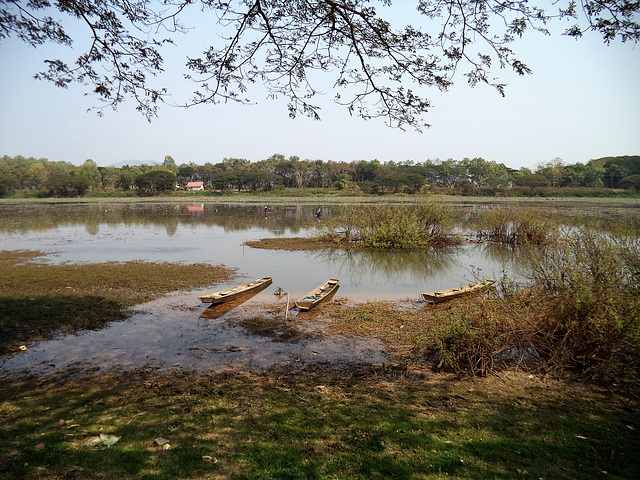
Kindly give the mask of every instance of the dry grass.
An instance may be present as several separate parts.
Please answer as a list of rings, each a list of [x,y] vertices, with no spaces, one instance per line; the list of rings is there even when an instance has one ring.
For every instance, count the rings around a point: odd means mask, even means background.
[[[256,241],[246,241],[245,245],[255,248],[274,250],[303,251],[307,251],[320,250],[330,248],[348,248],[348,246],[343,245],[339,245],[333,242],[313,238],[297,237],[292,237],[288,238],[266,238]]]

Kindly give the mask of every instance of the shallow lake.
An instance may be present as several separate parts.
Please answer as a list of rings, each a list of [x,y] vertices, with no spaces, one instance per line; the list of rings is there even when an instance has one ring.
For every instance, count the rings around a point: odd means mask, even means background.
[[[95,262],[136,260],[223,264],[238,268],[238,273],[247,278],[273,277],[273,290],[280,286],[293,297],[307,292],[329,277],[340,278],[340,295],[356,301],[417,299],[421,292],[467,284],[479,276],[497,278],[504,272],[516,272],[517,258],[496,246],[471,243],[459,247],[425,251],[340,251],[328,250],[308,252],[257,249],[246,246],[243,242],[270,237],[304,237],[312,235],[341,207],[336,205],[298,206],[273,205],[265,216],[264,205],[250,205],[161,203],[119,204],[93,204],[5,207],[0,208],[0,242],[3,250],[26,249],[49,252],[48,260],[54,262]],[[470,213],[461,209],[460,221]],[[315,213],[319,206],[323,211],[318,220]]]
[[[241,278],[231,284],[212,285],[190,292],[180,292],[135,308],[136,313],[125,322],[115,322],[100,331],[82,332],[27,346],[27,351],[0,359],[0,370],[6,374],[23,370],[46,372],[62,368],[76,368],[81,371],[113,368],[186,369],[206,372],[237,365],[260,369],[280,364],[379,362],[386,358],[383,346],[375,340],[326,336],[326,321],[314,311],[307,313],[292,313],[297,333],[292,337],[267,335],[251,329],[244,321],[270,308],[283,318],[287,297],[278,298],[274,293],[279,286],[295,300],[332,276],[341,280],[335,300],[355,303],[378,300],[396,301],[408,308],[423,308],[418,299],[421,292],[459,286],[483,277],[500,278],[505,275],[515,279],[525,276],[517,253],[490,244],[466,243],[459,247],[424,251],[328,251],[299,252],[257,249],[245,245],[246,241],[278,237],[302,237],[313,235],[342,207],[336,204],[270,205],[265,214],[265,205],[204,202],[145,202],[128,203],[0,204],[0,250],[28,249],[47,252],[46,262],[95,262],[133,260],[223,264],[237,268]],[[273,276],[273,283],[265,290],[228,312],[209,309],[198,301],[199,295],[265,276]],[[464,234],[470,217],[480,209],[494,206],[490,203],[482,205],[454,205],[458,231]],[[322,209],[322,217],[316,218],[317,207]]]

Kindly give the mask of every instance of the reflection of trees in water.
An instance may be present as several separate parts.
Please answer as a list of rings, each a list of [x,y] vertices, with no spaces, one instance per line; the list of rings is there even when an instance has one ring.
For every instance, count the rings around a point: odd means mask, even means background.
[[[527,277],[530,272],[530,263],[529,261],[530,255],[535,255],[536,249],[541,247],[528,247],[521,245],[506,245],[498,243],[485,242],[483,243],[475,244],[472,248],[476,255],[490,260],[494,263],[502,266],[508,276],[517,279]]]
[[[410,274],[415,277],[430,278],[439,276],[443,272],[455,266],[459,249],[452,247],[437,249],[431,249],[423,251],[414,250],[410,251],[394,250],[324,250],[311,254],[317,256],[338,275],[342,272],[348,272],[354,278],[350,279],[356,284],[358,278],[370,278],[375,275],[381,276],[391,282],[400,280],[404,276]]]
[[[31,231],[43,231],[65,226],[84,225],[87,232],[93,235],[98,234],[101,225],[118,226],[149,226],[164,227],[169,235],[175,234],[181,226],[221,227],[226,232],[242,231],[257,227],[265,229],[276,235],[282,235],[288,232],[295,235],[317,223],[315,213],[317,206],[272,206],[265,216],[264,205],[236,205],[205,203],[198,203],[197,208],[187,203],[133,203],[128,204],[38,205],[4,206],[0,209],[0,231],[7,233],[27,233]],[[332,207],[321,206],[323,213],[323,218],[331,215]]]
[[[269,205],[272,209],[265,215],[264,204],[232,204],[204,203],[200,201],[196,203],[183,202],[157,203],[146,202],[129,203],[30,205],[1,205],[0,210],[0,233],[18,233],[39,232],[66,226],[83,225],[89,234],[96,235],[102,225],[149,226],[163,227],[172,235],[185,225],[223,228],[225,232],[243,231],[256,227],[263,228],[277,236],[287,233],[297,235],[313,226],[322,226],[326,220],[336,216],[345,208],[358,208],[357,205]],[[625,231],[637,232],[639,223],[637,210],[630,208],[618,208],[582,209],[566,207],[544,210],[561,224],[583,228],[587,227],[616,234]],[[518,208],[513,206],[495,205],[462,204],[451,206],[457,229],[463,232],[473,230],[473,221],[478,213],[489,208]],[[318,223],[315,213],[318,207],[322,209],[322,215]]]

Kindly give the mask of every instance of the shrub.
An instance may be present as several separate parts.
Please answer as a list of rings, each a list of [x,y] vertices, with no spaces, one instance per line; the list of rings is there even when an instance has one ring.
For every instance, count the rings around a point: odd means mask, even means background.
[[[482,211],[475,221],[477,238],[511,245],[526,244],[537,245],[548,244],[557,237],[557,226],[551,224],[542,214],[539,210],[531,209],[514,209],[501,208]]]
[[[617,240],[605,235],[584,231],[575,233],[544,249],[531,250],[532,276],[530,285],[515,288],[503,279],[499,292],[480,302],[468,302],[445,309],[433,311],[430,332],[431,340],[425,351],[434,358],[437,367],[479,375],[511,365],[539,369],[553,373],[573,372],[587,378],[619,383],[636,392],[640,390],[640,239]]]
[[[557,364],[570,366],[593,376],[609,378],[638,385],[640,370],[640,250],[638,240],[615,240],[602,234],[590,232],[579,232],[563,240],[540,257],[533,259],[533,278],[546,302],[546,315],[539,327],[545,338],[545,348],[552,354]]]
[[[332,240],[339,243],[349,242],[355,246],[369,248],[415,248],[440,243],[452,242],[452,224],[449,210],[440,204],[428,203],[419,205],[405,206],[364,206],[344,210],[337,219],[326,225],[325,229],[321,236],[322,240]]]

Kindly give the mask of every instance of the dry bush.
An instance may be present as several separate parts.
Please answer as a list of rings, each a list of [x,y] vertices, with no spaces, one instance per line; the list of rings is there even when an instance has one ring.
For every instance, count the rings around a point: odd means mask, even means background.
[[[547,220],[541,211],[535,209],[497,208],[483,211],[475,221],[477,238],[512,245],[526,244],[537,245],[548,244],[558,237],[558,226]]]
[[[326,225],[325,230],[321,236],[322,240],[331,240],[337,243],[349,243],[359,247],[370,248],[416,248],[435,244],[450,243],[452,239],[452,223],[450,210],[442,205],[433,203],[427,203],[418,205],[404,206],[388,206],[370,205],[353,208],[345,209],[337,219]]]
[[[542,369],[548,372],[573,372],[592,379],[619,382],[632,389],[640,388],[640,252],[638,240],[618,240],[591,232],[578,232],[545,249],[532,254],[532,283],[525,288],[512,288],[503,284],[496,294],[466,310],[450,309],[437,313],[439,317],[434,323],[432,351],[436,354],[439,366],[475,374],[483,374],[510,365]]]

